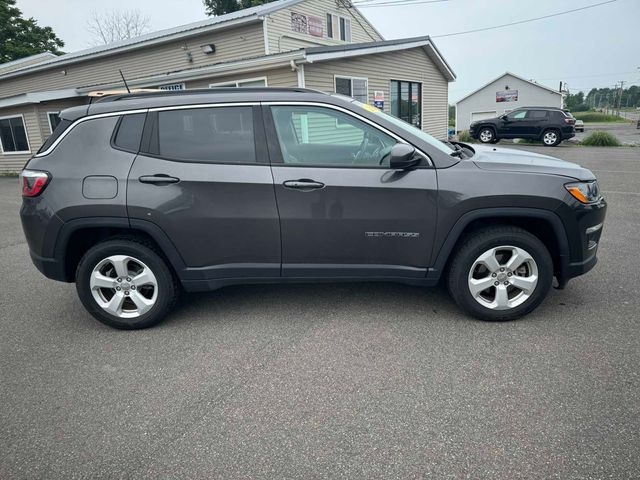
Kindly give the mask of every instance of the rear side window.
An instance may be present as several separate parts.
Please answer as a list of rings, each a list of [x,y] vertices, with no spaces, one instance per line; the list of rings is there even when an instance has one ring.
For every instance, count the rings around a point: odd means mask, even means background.
[[[188,161],[212,163],[256,163],[256,156],[254,134],[253,114],[252,107],[215,107],[211,108],[183,109],[162,111],[158,112],[157,136],[157,154],[164,158]]]
[[[55,128],[53,132],[46,140],[39,149],[37,153],[40,153],[47,150],[69,127],[73,122],[70,120],[65,119],[61,119],[57,126]]]
[[[139,114],[123,115],[120,120],[116,128],[116,133],[113,142],[114,146],[120,149],[135,153],[139,152],[140,144],[146,116],[144,112]]]
[[[530,110],[528,116],[532,119],[543,119],[547,117],[547,111],[541,110]]]

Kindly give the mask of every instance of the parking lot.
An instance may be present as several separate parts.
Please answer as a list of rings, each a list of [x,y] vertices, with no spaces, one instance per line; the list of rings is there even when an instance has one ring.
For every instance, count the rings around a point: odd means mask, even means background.
[[[108,329],[84,312],[73,285],[48,281],[32,266],[19,223],[19,192],[17,179],[0,177],[0,478],[505,478],[614,479],[637,478],[640,464],[640,148],[547,148],[517,146],[578,162],[595,171],[610,205],[596,268],[586,276],[573,280],[564,291],[553,290],[545,303],[528,318],[504,324],[479,322],[462,315],[442,288],[427,289],[391,284],[306,285],[229,287],[212,293],[186,296],[174,314],[156,329],[128,332]]]

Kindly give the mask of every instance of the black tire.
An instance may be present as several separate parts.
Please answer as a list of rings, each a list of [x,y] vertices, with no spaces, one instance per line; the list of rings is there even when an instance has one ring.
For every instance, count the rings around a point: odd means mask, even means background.
[[[553,277],[553,261],[546,247],[537,237],[522,229],[510,226],[496,226],[477,231],[467,236],[459,246],[452,259],[448,274],[448,288],[451,295],[460,308],[472,316],[482,320],[491,321],[507,321],[519,318],[533,311],[546,297],[552,285]],[[537,265],[538,281],[530,296],[522,304],[506,310],[494,310],[483,305],[473,297],[469,285],[469,274],[476,260],[485,252],[493,248],[506,245],[517,247],[526,250],[531,256]]]
[[[90,248],[82,258],[78,265],[76,273],[76,288],[80,299],[86,309],[99,321],[111,327],[119,329],[141,329],[154,326],[161,322],[174,306],[179,294],[179,287],[175,277],[160,253],[156,251],[152,244],[134,237],[109,239]],[[92,293],[90,281],[94,268],[102,261],[113,255],[126,255],[140,261],[151,270],[157,282],[157,290],[155,302],[149,310],[133,318],[122,318],[108,312],[99,305]]]
[[[488,127],[484,127],[479,130],[478,135],[478,140],[482,143],[492,143],[495,141],[493,140],[498,141],[497,137],[493,128]]]
[[[550,147],[554,147],[560,144],[562,140],[561,133],[559,130],[555,129],[547,129],[549,130],[545,130],[540,138],[544,146]],[[545,139],[546,139],[547,134],[550,134],[555,135],[555,141],[552,143],[547,143]]]

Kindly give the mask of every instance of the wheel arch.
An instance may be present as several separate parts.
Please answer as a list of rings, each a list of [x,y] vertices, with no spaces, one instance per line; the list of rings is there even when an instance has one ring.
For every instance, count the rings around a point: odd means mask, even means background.
[[[554,266],[554,273],[562,287],[566,282],[566,271],[569,261],[569,246],[567,234],[561,219],[553,211],[532,208],[512,207],[489,208],[474,210],[463,214],[451,228],[438,251],[434,251],[434,260],[427,276],[437,281],[446,270],[457,245],[471,232],[481,228],[500,225],[511,225],[520,227],[528,231],[540,239],[545,245],[553,258]]]
[[[164,232],[156,225],[148,221],[114,217],[87,217],[63,223],[57,238],[55,248],[55,257],[58,261],[62,270],[61,275],[64,281],[71,282],[75,280],[76,268],[80,260],[89,248],[100,242],[114,237],[133,236],[147,240],[157,249],[167,262],[169,267],[178,275],[187,267],[176,248]]]

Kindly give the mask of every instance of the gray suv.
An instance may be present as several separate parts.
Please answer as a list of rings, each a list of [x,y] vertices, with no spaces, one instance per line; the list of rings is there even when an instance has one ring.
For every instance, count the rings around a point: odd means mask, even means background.
[[[34,264],[48,278],[75,283],[82,303],[96,319],[113,327],[130,329],[154,326],[170,311],[181,291],[207,291],[234,284],[357,281],[391,281],[429,287],[444,279],[456,303],[471,315],[484,320],[511,320],[531,312],[543,301],[556,277],[559,288],[594,266],[606,208],[593,173],[575,164],[523,151],[442,142],[396,118],[352,99],[303,89],[265,88],[143,93],[107,97],[93,104],[64,110],[60,124],[22,172],[22,223]]]

